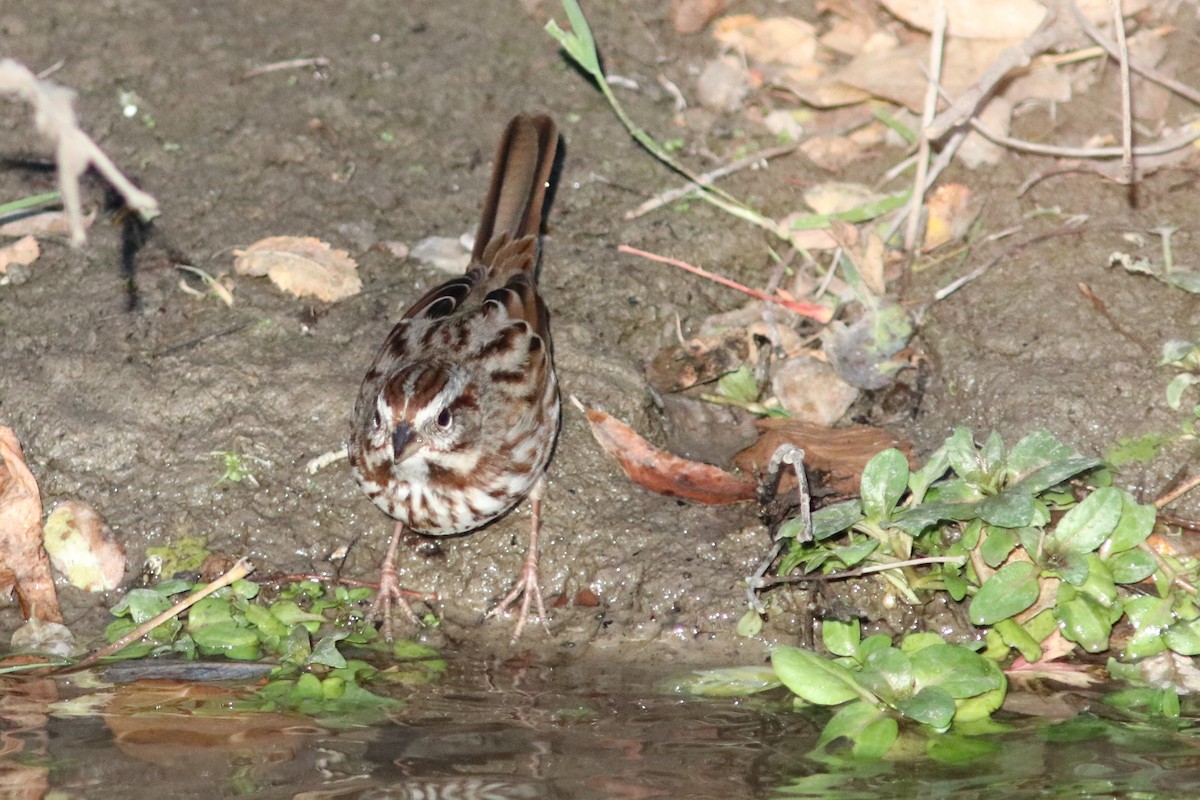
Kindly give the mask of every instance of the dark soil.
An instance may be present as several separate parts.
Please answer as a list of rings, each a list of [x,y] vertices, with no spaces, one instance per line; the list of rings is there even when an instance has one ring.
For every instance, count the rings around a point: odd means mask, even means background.
[[[309,476],[305,463],[343,445],[359,380],[379,343],[406,305],[445,276],[374,248],[380,241],[461,235],[474,225],[499,130],[516,111],[548,111],[558,119],[569,150],[546,245],[542,287],[551,309],[562,390],[662,440],[680,420],[658,414],[645,387],[641,365],[674,339],[677,315],[687,330],[707,316],[742,304],[741,297],[678,271],[616,254],[621,243],[672,255],[761,286],[771,264],[765,235],[701,203],[624,222],[623,214],[654,192],[680,183],[626,137],[604,101],[541,30],[548,11],[528,14],[515,2],[177,4],[122,0],[97,3],[15,0],[0,10],[0,51],[39,71],[63,61],[53,79],[78,90],[82,124],[164,207],[130,280],[121,275],[120,228],[101,216],[82,251],[51,241],[25,283],[0,287],[0,422],[16,428],[48,505],[70,497],[94,503],[125,542],[134,574],[147,548],[199,534],[218,552],[252,557],[264,572],[318,572],[372,580],[392,525],[356,488],[344,461]],[[1099,454],[1119,438],[1178,429],[1189,415],[1168,409],[1163,392],[1173,373],[1156,365],[1163,340],[1195,336],[1200,314],[1193,296],[1106,265],[1114,249],[1159,258],[1154,226],[1173,224],[1176,263],[1194,262],[1197,207],[1192,171],[1179,166],[1148,177],[1136,194],[1084,171],[1051,177],[1018,197],[1020,182],[1051,162],[1014,156],[992,172],[950,174],[986,198],[984,234],[1020,226],[1016,233],[915,278],[905,297],[917,310],[949,280],[1000,254],[988,274],[925,310],[921,337],[929,378],[923,393],[876,419],[930,451],[956,426],[1001,431],[1008,442],[1044,427],[1085,452]],[[525,643],[578,653],[595,646],[631,657],[746,662],[763,654],[769,641],[794,639],[796,618],[777,619],[762,639],[740,639],[733,627],[746,608],[740,581],[765,554],[769,538],[747,506],[717,510],[678,503],[633,487],[594,443],[582,416],[568,403],[546,503],[542,574],[554,636],[532,625]],[[712,41],[672,33],[663,4],[598,2],[586,8],[610,72],[638,82],[639,90],[617,89],[631,114],[657,135],[724,158],[773,144],[770,134],[738,116],[691,109],[684,129],[672,125],[671,97],[655,82],[660,72],[689,92]],[[402,583],[439,594],[444,636],[484,649],[505,650],[511,622],[475,622],[510,586],[524,554],[529,512],[523,508],[472,536],[414,544],[401,560]],[[300,302],[259,279],[236,278],[233,308],[181,292],[179,262],[217,273],[230,270],[233,249],[282,233],[317,237],[349,251],[360,263],[364,293],[334,305]],[[798,155],[730,178],[726,188],[778,217],[799,206],[796,185],[830,178]],[[1047,140],[1085,130],[1114,130],[1115,115],[1086,100],[1024,117],[1017,127]],[[1180,445],[1121,478],[1151,498],[1191,462],[1190,446]],[[23,109],[0,118],[0,155],[46,157]],[[113,600],[64,590],[70,625],[89,631]],[[0,171],[0,198],[52,189],[49,173],[12,168]],[[223,450],[249,455],[258,484],[218,482]],[[316,55],[329,65],[241,77],[260,64]],[[872,180],[902,157],[897,149],[853,170],[854,178]],[[1073,213],[1089,217],[1075,232],[1015,246],[1056,230]],[[1197,23],[1181,19],[1171,50],[1183,53]],[[121,92],[137,93],[138,116],[122,116]],[[1104,302],[1105,315],[1079,291],[1082,282]],[[5,607],[0,629],[20,623],[14,607]],[[1032,218],[1030,213],[1050,206],[1061,216]],[[600,605],[576,604],[585,589]]]

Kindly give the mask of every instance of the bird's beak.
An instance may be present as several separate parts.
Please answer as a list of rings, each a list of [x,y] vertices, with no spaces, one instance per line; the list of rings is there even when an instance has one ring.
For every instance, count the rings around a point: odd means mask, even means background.
[[[411,455],[419,445],[419,441],[413,428],[405,423],[398,423],[394,430],[392,436],[393,460],[398,463]]]

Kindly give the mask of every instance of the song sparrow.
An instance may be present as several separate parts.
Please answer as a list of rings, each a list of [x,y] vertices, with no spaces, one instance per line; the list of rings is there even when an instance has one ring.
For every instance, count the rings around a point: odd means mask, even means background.
[[[370,613],[381,618],[385,636],[390,639],[393,602],[416,618],[400,591],[395,564],[397,544],[405,529],[436,536],[469,532],[498,517],[529,495],[532,521],[529,548],[515,587],[490,613],[489,617],[522,599],[513,639],[520,637],[533,600],[541,619],[547,618],[539,583],[537,550],[545,472],[560,426],[560,401],[552,360],[548,311],[536,288],[543,211],[558,144],[556,125],[548,116],[517,116],[509,123],[500,142],[468,273],[438,286],[416,302],[392,329],[362,383],[353,414],[349,453],[353,474],[365,493],[397,523],[381,568],[380,588]]]

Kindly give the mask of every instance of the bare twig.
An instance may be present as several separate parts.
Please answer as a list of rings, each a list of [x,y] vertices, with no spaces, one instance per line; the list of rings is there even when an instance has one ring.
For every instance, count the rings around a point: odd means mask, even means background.
[[[1125,153],[1123,147],[1067,147],[1035,143],[1004,136],[989,129],[977,120],[973,119],[969,121],[973,128],[990,141],[1017,151],[1063,158],[1097,159],[1122,157]],[[1132,156],[1139,157],[1157,155],[1172,152],[1185,147],[1200,138],[1200,125],[1188,124],[1183,131],[1173,136],[1167,137],[1154,144],[1131,148]]]
[[[1200,104],[1200,91],[1168,76],[1151,67],[1126,58],[1129,69],[1145,78],[1161,85],[1193,103]],[[1121,58],[1116,44],[1099,30],[1080,10],[1075,2],[1068,2],[1067,4],[1076,22],[1089,37],[1115,58]],[[1118,30],[1123,30],[1118,25]]]
[[[829,308],[816,304],[784,299],[747,287],[732,280],[679,260],[651,253],[625,245],[619,245],[618,251],[674,266],[704,277],[712,281],[767,302],[778,304],[798,314],[815,320],[823,324],[829,322],[832,317],[832,312]]]
[[[1015,69],[1027,67],[1033,59],[1066,38],[1070,23],[1061,12],[1062,0],[1051,2],[1041,25],[1025,40],[1004,50],[970,89],[958,98],[930,124],[925,127],[924,136],[932,141],[938,141],[949,131],[962,125],[975,116],[978,109],[1004,79]]]
[[[919,140],[912,196],[907,207],[908,222],[905,234],[905,251],[910,254],[915,251],[921,215],[920,210],[923,204],[930,158],[930,140],[923,132],[932,124],[936,111],[947,20],[944,0],[936,0],[934,18],[929,57],[929,73],[922,119],[922,133]]]
[[[93,651],[69,668],[72,671],[84,669],[117,652],[148,633],[160,625],[175,617],[206,597],[244,577],[255,570],[253,564],[246,559],[241,559],[221,577],[185,598],[170,608],[139,626],[113,643]]]
[[[1195,476],[1158,498],[1154,502],[1155,507],[1160,509],[1164,507],[1198,486],[1200,486],[1200,476]]]
[[[761,579],[763,587],[780,584],[812,582],[824,582],[842,580],[890,570],[931,564],[946,563],[961,565],[967,561],[966,556],[939,556],[911,559],[900,561],[876,564],[833,573],[776,576]]]
[[[1134,176],[1132,146],[1132,110],[1130,89],[1129,58],[1120,0],[1108,0],[1112,14],[1115,33],[1116,31],[1122,105],[1122,183],[1129,186],[1133,183]],[[1072,1],[1073,8],[1077,8]]]
[[[316,66],[321,67],[330,65],[330,59],[323,57],[312,57],[310,58],[300,58],[280,61],[255,67],[243,73],[242,78],[244,79],[278,71]]]

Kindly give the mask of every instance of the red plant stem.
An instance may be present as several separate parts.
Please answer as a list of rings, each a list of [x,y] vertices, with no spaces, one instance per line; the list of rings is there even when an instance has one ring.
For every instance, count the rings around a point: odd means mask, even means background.
[[[782,306],[798,314],[812,319],[824,324],[829,322],[833,313],[831,309],[817,304],[783,299],[743,285],[732,280],[679,260],[647,252],[625,245],[618,245],[618,251],[638,256],[677,267],[756,298]]]

